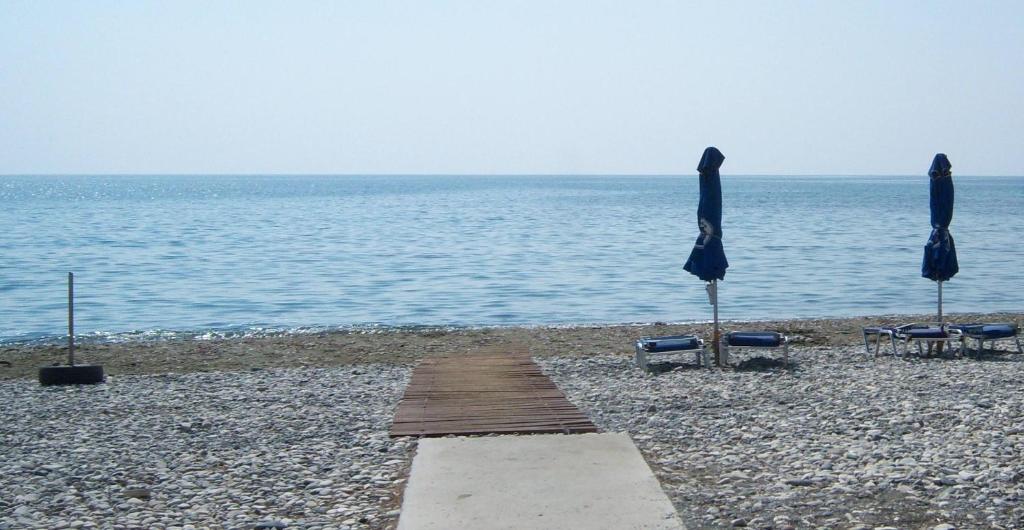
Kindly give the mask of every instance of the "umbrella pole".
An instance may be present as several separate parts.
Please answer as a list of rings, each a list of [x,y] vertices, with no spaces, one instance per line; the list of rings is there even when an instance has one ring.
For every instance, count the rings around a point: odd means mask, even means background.
[[[68,357],[68,366],[74,366],[74,330],[73,289],[73,273],[69,271],[68,276]]]
[[[717,366],[721,366],[720,338],[718,304],[717,280],[712,280],[711,286],[713,305],[713,318],[714,322],[713,343],[713,349],[715,357],[715,362]]]
[[[937,305],[937,309],[938,323],[941,329],[943,324],[942,301],[942,281],[937,281],[938,288]],[[943,351],[943,342],[936,343],[936,354],[941,355]],[[929,350],[929,354],[931,353]]]

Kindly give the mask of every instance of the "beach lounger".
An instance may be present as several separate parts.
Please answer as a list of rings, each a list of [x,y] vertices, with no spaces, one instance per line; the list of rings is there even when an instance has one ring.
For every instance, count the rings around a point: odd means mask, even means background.
[[[881,344],[885,337],[889,339],[892,349],[893,357],[898,355],[895,335],[896,331],[896,327],[888,326],[863,327],[863,333],[865,348],[868,355],[872,354],[869,338],[875,336],[875,343],[874,354],[877,358],[880,352]]]
[[[684,351],[694,351],[696,358],[697,365],[703,367],[708,365],[708,359],[703,340],[693,335],[680,335],[676,336],[656,337],[643,337],[635,342],[635,361],[638,367],[645,371],[649,371],[649,359],[650,355],[663,354]]]
[[[729,359],[730,349],[735,348],[759,348],[782,349],[784,364],[788,366],[788,337],[776,332],[766,332],[734,331],[726,334],[722,337],[721,342],[722,361],[723,365],[729,365]]]
[[[1014,340],[1017,346],[1017,353],[1024,353],[1019,337],[1019,331],[1017,325],[1010,323],[1001,323],[991,324],[976,323],[972,324],[956,324],[948,326],[952,329],[958,330],[961,334],[961,347],[965,354],[969,352],[968,344],[968,339],[974,339],[977,343],[977,351],[980,354],[984,348],[984,342],[989,341],[993,343],[1000,340]]]
[[[927,349],[929,353],[936,344],[947,344],[951,346],[961,342],[961,332],[946,325],[914,323],[895,327],[895,338],[904,344],[903,353],[905,357],[909,352],[910,342],[916,343],[919,356],[924,356],[923,344],[927,344]]]

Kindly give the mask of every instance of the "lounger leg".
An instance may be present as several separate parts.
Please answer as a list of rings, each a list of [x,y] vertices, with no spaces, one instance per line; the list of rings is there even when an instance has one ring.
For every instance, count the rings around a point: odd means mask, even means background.
[[[883,332],[879,332],[876,336],[875,348],[874,355],[877,358],[880,354],[881,341],[883,340]]]
[[[782,349],[783,347],[783,354],[784,366],[788,367],[789,365],[789,361],[788,342],[783,342]],[[879,335],[879,343],[881,337]]]
[[[730,362],[729,357],[729,346],[726,341],[722,340],[720,343],[720,348],[722,360],[722,366],[729,366]]]
[[[647,368],[646,356],[640,343],[638,341],[635,345],[635,362],[639,368],[646,372]]]
[[[876,334],[871,332],[871,335],[875,335],[876,339],[875,343],[874,356],[877,357],[880,352],[880,343],[882,339],[882,331]],[[867,355],[872,355],[869,339],[869,332],[863,332],[865,346],[865,350]]]
[[[881,342],[887,337],[888,337],[893,348],[893,352],[894,358],[896,355],[895,344],[894,337],[892,333],[884,332],[880,332],[877,339],[875,353],[875,357],[878,357],[881,353]]]

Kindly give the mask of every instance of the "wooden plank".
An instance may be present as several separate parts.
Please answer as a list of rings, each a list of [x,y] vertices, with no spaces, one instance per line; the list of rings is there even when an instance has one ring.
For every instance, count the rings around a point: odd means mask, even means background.
[[[567,433],[596,432],[596,428],[582,412],[569,402],[557,387],[525,353],[499,355],[494,354],[424,359],[415,369],[395,415],[390,436],[441,436],[451,434],[467,435],[501,433]]]

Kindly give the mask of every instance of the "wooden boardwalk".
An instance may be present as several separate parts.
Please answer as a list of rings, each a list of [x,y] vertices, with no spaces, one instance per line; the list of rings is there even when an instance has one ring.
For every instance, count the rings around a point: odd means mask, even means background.
[[[568,401],[555,385],[525,353],[441,357],[424,359],[415,369],[404,396],[397,409],[391,430],[391,436],[418,436],[473,435],[497,433],[577,433],[596,432],[596,428],[584,414]]]

